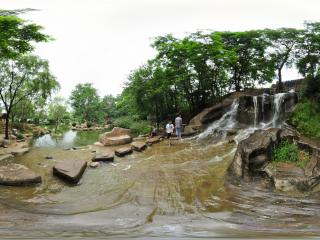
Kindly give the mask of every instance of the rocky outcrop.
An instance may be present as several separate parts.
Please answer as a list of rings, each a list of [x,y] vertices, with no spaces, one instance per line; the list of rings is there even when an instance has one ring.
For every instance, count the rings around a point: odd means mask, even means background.
[[[78,183],[82,176],[86,168],[87,164],[87,162],[83,160],[62,160],[64,161],[60,161],[54,165],[53,170],[53,174],[58,177],[66,181],[73,183]]]
[[[120,148],[115,151],[115,155],[119,157],[123,157],[124,156],[132,153],[133,151],[131,147],[124,147]]]
[[[101,135],[99,140],[104,146],[121,145],[129,143],[132,141],[131,133],[129,129],[119,128],[120,127],[115,127],[111,132],[107,132]]]
[[[311,190],[320,183],[320,149],[303,142],[299,141],[297,134],[290,130],[284,130],[276,128],[265,130],[258,130],[256,131],[246,139],[240,142],[234,157],[234,159],[228,169],[229,177],[246,180],[252,180],[257,176],[270,179],[276,189],[283,191],[309,191]],[[311,158],[306,167],[302,168],[298,167],[290,163],[279,164],[281,165],[271,163],[273,158],[273,149],[275,149],[282,140],[286,140],[297,145],[301,151],[303,150],[310,154]]]
[[[223,100],[220,102],[211,107],[207,108],[206,108],[200,112],[200,113],[190,120],[188,126],[194,130],[198,130],[203,128],[204,127],[209,123],[215,121],[219,119],[228,111],[234,100],[243,96],[247,96],[250,98],[255,95],[259,94],[261,92],[235,92],[225,96]]]
[[[2,166],[0,168],[0,184],[2,185],[17,186],[26,185],[30,185],[34,184],[41,183],[41,176],[35,173],[25,166],[24,165],[16,164],[8,164],[10,165]]]
[[[277,123],[277,121],[280,121],[286,118],[293,110],[298,100],[297,94],[294,92],[290,93],[282,93],[274,95],[263,94],[254,97],[250,96],[243,96],[239,97],[239,104],[238,108],[237,117],[238,122],[242,125],[253,125],[254,123],[275,121],[275,126]]]
[[[146,149],[147,146],[145,142],[141,142],[138,141],[134,142],[131,144],[132,149],[135,151],[141,152],[142,151],[145,149]]]

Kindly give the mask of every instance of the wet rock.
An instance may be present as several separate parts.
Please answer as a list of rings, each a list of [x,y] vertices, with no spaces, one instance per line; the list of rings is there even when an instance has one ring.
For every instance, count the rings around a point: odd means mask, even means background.
[[[17,186],[34,184],[41,183],[41,176],[35,173],[25,166],[24,165],[16,164],[8,164],[10,165],[2,166],[0,168],[0,184],[3,185]]]
[[[266,130],[258,130],[256,131],[246,139],[239,143],[234,159],[228,169],[229,176],[239,178],[246,180],[253,180],[255,175],[263,178],[267,177],[272,180],[274,186],[277,190],[286,191],[309,191],[311,190],[320,183],[320,149],[317,148],[304,142],[297,141],[297,136],[294,131],[293,131],[274,128]],[[293,164],[279,163],[281,164],[275,164],[271,162],[273,158],[273,149],[277,147],[279,143],[284,140],[294,143],[297,142],[297,146],[302,150],[309,152],[311,154],[311,158],[307,165],[304,169],[297,167]]]
[[[131,134],[131,130],[122,128],[116,127],[110,132],[107,132],[101,135],[99,140],[104,146],[121,145],[129,143],[132,141]]]
[[[95,153],[97,154],[93,157],[92,161],[94,162],[105,161],[113,161],[114,159],[114,153],[112,152],[105,152],[103,153]]]
[[[3,161],[11,159],[15,156],[11,154],[3,154],[5,155],[0,155],[0,162]]]
[[[115,151],[115,155],[119,157],[122,157],[128,154],[131,154],[133,150],[132,149],[131,147],[122,147],[124,148],[120,148]]]
[[[141,152],[142,151],[145,149],[146,149],[147,146],[145,142],[133,142],[131,145],[132,149],[135,151]]]
[[[73,183],[77,183],[81,178],[86,168],[87,164],[87,162],[83,160],[62,160],[64,161],[60,161],[54,165],[53,170],[53,174],[58,177],[66,181]]]
[[[88,165],[92,168],[96,168],[99,167],[100,163],[98,162],[90,162],[90,165]]]
[[[20,149],[13,149],[11,150],[11,154],[15,156],[20,156],[28,152],[29,152],[29,148],[22,148]]]
[[[93,145],[96,146],[101,147],[105,146],[100,142],[95,142]]]
[[[198,133],[198,131],[193,129],[192,126],[187,125],[187,126],[184,127],[182,134],[182,136],[187,136],[185,137],[194,135],[197,133]]]
[[[160,141],[160,137],[156,136],[158,137],[154,137],[147,139],[146,143],[150,145],[157,143],[161,142]]]

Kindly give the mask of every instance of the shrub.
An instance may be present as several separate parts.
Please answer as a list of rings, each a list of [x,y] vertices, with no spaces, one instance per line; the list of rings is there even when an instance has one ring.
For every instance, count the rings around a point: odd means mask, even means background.
[[[297,145],[290,143],[287,141],[282,141],[276,149],[274,149],[273,154],[273,162],[277,164],[280,163],[293,163],[298,167],[304,168],[309,161],[309,154],[303,151],[299,150]]]
[[[77,123],[73,122],[72,125],[74,127],[76,127]]]
[[[292,125],[300,132],[304,135],[308,137],[316,138],[320,138],[320,112],[317,108],[317,104],[312,101],[308,100],[304,100],[296,105],[294,112],[291,115],[289,121],[291,125]]]
[[[282,141],[278,147],[274,150],[274,157],[273,161],[276,162],[289,162],[294,163],[298,161],[299,159],[299,151],[298,147],[294,144],[291,144],[287,141]]]
[[[134,135],[145,134],[146,134],[150,133],[152,128],[148,122],[143,120],[136,120],[132,118],[129,116],[123,116],[113,120],[113,125],[119,127],[130,129]]]

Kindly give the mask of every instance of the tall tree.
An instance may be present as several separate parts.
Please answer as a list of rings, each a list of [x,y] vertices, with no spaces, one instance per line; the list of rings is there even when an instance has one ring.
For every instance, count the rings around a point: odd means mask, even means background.
[[[55,132],[57,131],[58,127],[61,123],[64,117],[67,112],[67,105],[65,101],[62,97],[56,97],[50,102],[48,110],[48,117],[55,125]]]
[[[264,32],[266,39],[269,43],[269,49],[268,49],[270,53],[271,61],[274,62],[275,69],[277,73],[278,79],[278,92],[284,91],[283,90],[282,75],[282,71],[285,66],[291,67],[295,60],[295,55],[298,43],[303,35],[303,31],[298,29],[288,28],[283,28],[275,30],[269,29],[265,29]]]
[[[100,114],[103,114],[102,108],[101,101],[96,89],[90,83],[86,83],[84,84],[80,84],[76,85],[75,89],[72,91],[70,99],[71,105],[74,111],[74,116],[81,121],[94,122],[101,122],[103,118],[104,117]]]
[[[59,88],[59,84],[50,72],[48,62],[35,56],[25,55],[12,60],[6,60],[4,59],[0,60],[0,98],[5,108],[7,114],[6,114],[5,137],[9,139],[9,127],[10,115],[14,107],[23,100],[36,98],[40,96],[44,98],[48,97],[54,89]]]

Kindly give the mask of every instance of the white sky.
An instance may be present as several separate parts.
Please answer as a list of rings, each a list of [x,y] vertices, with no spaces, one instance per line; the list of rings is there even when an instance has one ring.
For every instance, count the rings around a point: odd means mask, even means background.
[[[42,11],[33,12],[20,16],[43,26],[46,33],[52,35],[56,40],[49,43],[37,45],[36,54],[50,61],[51,69],[62,86],[60,94],[65,97],[69,96],[71,91],[77,83],[93,83],[98,90],[100,95],[121,93],[122,86],[130,72],[144,63],[155,54],[150,45],[154,37],[170,33],[180,37],[187,32],[210,29],[215,30],[243,30],[263,28],[293,27],[301,28],[305,20],[320,21],[320,0],[314,0],[180,0],[0,0],[0,9],[36,8]],[[295,72],[289,71],[284,74],[284,79],[292,79],[300,77]]]

